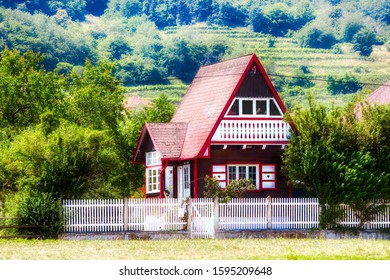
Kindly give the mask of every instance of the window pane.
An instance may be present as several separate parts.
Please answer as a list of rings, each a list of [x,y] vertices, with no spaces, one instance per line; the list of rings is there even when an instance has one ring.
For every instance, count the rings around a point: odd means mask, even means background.
[[[234,180],[236,180],[236,166],[229,166],[228,171],[229,175],[228,173],[229,177],[229,183]]]
[[[228,113],[228,115],[239,115],[239,100],[236,99],[232,105]]]
[[[252,100],[243,100],[242,103],[242,114],[249,115],[253,115],[253,104]]]
[[[259,115],[267,115],[267,101],[265,100],[257,100],[256,103],[256,114]]]
[[[252,183],[252,184],[256,186],[257,177],[256,166],[250,166],[248,167],[249,171],[248,173],[249,177],[248,179],[251,179]]]
[[[247,177],[246,170],[247,170],[246,166],[239,166],[239,179],[247,179]]]
[[[275,116],[280,116],[282,115],[275,103],[274,100],[270,99],[270,115]]]

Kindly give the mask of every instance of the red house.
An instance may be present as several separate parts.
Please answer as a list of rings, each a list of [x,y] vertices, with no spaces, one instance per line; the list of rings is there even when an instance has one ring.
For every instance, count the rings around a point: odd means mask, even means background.
[[[251,179],[257,190],[246,192],[245,197],[258,197],[262,196],[285,197],[291,196],[291,190],[280,171],[282,153],[285,146],[289,143],[290,125],[282,119],[286,108],[256,55],[253,54],[206,66],[200,68],[177,109],[170,123],[146,123],[141,134],[132,163],[146,164],[146,187],[147,197],[159,196],[164,198],[164,191],[169,189],[171,197],[203,197],[205,175],[213,176],[218,179],[222,188],[231,181],[243,178]]]

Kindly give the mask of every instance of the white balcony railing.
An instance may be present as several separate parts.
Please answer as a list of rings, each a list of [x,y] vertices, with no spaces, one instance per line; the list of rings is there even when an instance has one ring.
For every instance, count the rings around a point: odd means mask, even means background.
[[[244,142],[271,142],[288,141],[290,134],[290,125],[286,122],[282,120],[222,120],[212,138],[212,141]]]

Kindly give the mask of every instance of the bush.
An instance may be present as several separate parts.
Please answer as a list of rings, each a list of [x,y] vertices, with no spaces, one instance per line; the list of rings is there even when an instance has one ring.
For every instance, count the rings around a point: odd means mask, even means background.
[[[314,26],[310,26],[302,29],[300,36],[300,46],[303,47],[316,48],[331,49],[337,42],[337,40],[335,36],[331,31],[327,31],[321,28],[321,29]]]
[[[217,180],[213,177],[206,175],[205,179],[205,186],[204,197],[212,198],[219,197],[221,202],[228,202],[233,198],[237,198],[242,197],[243,193],[246,191],[255,189],[255,186],[253,185],[251,180],[245,179],[234,180],[227,185],[226,188],[222,188]]]
[[[362,89],[362,85],[359,82],[357,78],[351,75],[346,74],[344,77],[337,77],[329,76],[328,79],[327,84],[327,88],[330,93],[334,95],[337,94],[345,94],[354,93]]]
[[[60,233],[61,233],[63,224],[61,207],[60,204],[51,194],[34,190],[30,190],[28,189],[18,192],[8,205],[12,204],[12,209],[10,209],[9,214],[18,218],[18,225],[37,225],[36,228],[23,228],[15,230],[17,234],[30,234],[39,235],[43,238],[57,238]]]

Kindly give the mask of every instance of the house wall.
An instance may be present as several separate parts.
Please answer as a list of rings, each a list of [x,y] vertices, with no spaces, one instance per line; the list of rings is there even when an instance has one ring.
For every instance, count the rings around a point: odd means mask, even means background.
[[[210,159],[198,159],[198,193],[199,197],[203,197],[204,187],[204,182],[203,178],[207,175],[211,175],[211,171],[212,165],[222,164],[243,163],[275,164],[276,164],[277,170],[276,189],[274,190],[251,191],[244,194],[244,197],[265,197],[269,196],[276,197],[290,197],[290,191],[286,179],[281,172],[281,158],[283,151],[280,145],[270,146],[269,144],[263,151],[262,146],[253,146],[252,148],[242,149],[242,145],[233,146],[233,145],[224,150],[222,146],[211,146],[211,154]]]
[[[271,91],[271,90],[266,82],[264,77],[260,74],[259,70],[257,70],[257,73],[252,76],[251,75],[247,75],[244,79],[242,83],[235,96],[236,97],[274,97]]]

